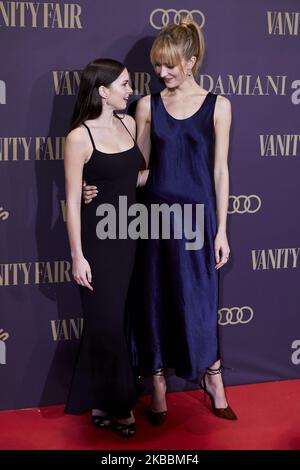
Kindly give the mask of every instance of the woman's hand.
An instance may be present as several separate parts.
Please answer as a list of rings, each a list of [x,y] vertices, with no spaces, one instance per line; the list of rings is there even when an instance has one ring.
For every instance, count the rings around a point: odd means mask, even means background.
[[[85,181],[83,183],[82,192],[82,196],[85,204],[86,204],[90,203],[93,199],[93,198],[97,196],[98,193],[97,186],[91,186],[87,185]]]
[[[227,238],[226,233],[222,233],[218,232],[215,238],[214,244],[215,256],[216,264],[215,268],[217,269],[221,268],[224,264],[226,264],[229,258],[230,249],[229,246]]]
[[[75,281],[80,285],[89,288],[90,290],[94,290],[93,289],[90,283],[92,282],[92,277],[91,270],[90,266],[88,262],[84,257],[79,257],[81,258],[73,258],[72,267],[72,273]]]
[[[137,187],[141,187],[145,185],[147,181],[149,175],[149,171],[148,169],[146,170],[139,171],[138,176],[137,183]]]

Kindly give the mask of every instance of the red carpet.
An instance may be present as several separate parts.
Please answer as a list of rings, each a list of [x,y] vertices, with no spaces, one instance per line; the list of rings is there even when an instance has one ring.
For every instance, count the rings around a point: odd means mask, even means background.
[[[167,422],[159,428],[154,428],[146,422],[142,414],[143,406],[148,403],[148,397],[144,397],[136,408],[135,413],[138,427],[136,436],[129,441],[115,435],[109,430],[98,430],[92,426],[88,415],[74,416],[64,415],[62,406],[57,406],[39,409],[8,411],[1,411],[0,450],[29,449],[79,449],[108,450],[121,449],[134,450],[167,449],[171,450],[230,449],[241,449],[245,450],[260,449],[273,450],[300,449],[300,379],[281,382],[277,382],[231,387],[227,387],[227,395],[231,405],[238,415],[238,422],[229,422],[215,417],[210,410],[210,404],[200,391],[172,393],[168,397],[169,414]]]

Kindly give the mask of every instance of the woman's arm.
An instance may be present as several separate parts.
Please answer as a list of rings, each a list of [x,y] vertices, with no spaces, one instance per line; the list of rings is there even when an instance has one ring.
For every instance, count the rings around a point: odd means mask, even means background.
[[[140,171],[138,175],[137,186],[140,187],[145,185],[147,181],[149,174],[149,169],[148,169],[151,150],[150,130],[151,122],[151,100],[150,96],[145,96],[138,101],[136,111],[135,117],[137,125],[137,143],[143,155],[147,169]]]
[[[145,170],[143,170],[139,171],[138,176],[137,183],[137,187],[141,187],[145,185],[147,181],[149,174],[149,169]]]
[[[83,135],[84,129],[75,129],[69,133],[66,139],[64,157],[65,180],[66,198],[66,221],[70,247],[72,260],[72,273],[77,283],[93,290],[90,284],[91,280],[91,272],[90,267],[82,252],[81,235],[81,209],[82,179],[83,167],[88,155],[88,147]]]
[[[215,151],[214,174],[214,179],[216,195],[217,213],[217,232],[215,240],[215,250],[216,268],[218,269],[226,263],[229,257],[229,253],[230,251],[227,239],[226,230],[229,192],[228,152],[229,146],[229,140],[231,121],[231,105],[229,100],[223,96],[219,96],[217,99],[214,116],[215,122]]]
[[[150,96],[147,95],[139,100],[137,104],[135,118],[137,126],[137,142],[138,146],[142,153],[146,163],[146,169],[149,165],[150,154],[151,150],[150,129],[151,123],[151,105]]]

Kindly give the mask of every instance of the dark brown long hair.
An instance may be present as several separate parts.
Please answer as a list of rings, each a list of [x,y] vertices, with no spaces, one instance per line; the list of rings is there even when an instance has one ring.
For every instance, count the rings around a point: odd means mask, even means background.
[[[99,87],[103,86],[107,87],[118,78],[125,68],[125,65],[113,59],[95,59],[88,64],[84,69],[82,73],[77,97],[71,122],[70,131],[80,126],[84,121],[99,117],[102,111],[102,101],[98,91]]]

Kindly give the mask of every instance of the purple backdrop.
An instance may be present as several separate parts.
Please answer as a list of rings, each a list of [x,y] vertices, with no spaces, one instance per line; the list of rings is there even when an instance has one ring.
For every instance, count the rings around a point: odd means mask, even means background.
[[[0,1],[0,42],[1,60],[0,83],[0,316],[0,409],[12,409],[64,402],[82,328],[81,310],[78,292],[70,277],[70,261],[64,217],[63,147],[82,67],[95,57],[112,57],[125,62],[131,74],[135,100],[142,95],[159,89],[159,83],[153,74],[149,59],[150,46],[160,27],[177,19],[179,10],[183,14],[190,12],[203,29],[207,44],[207,53],[198,82],[213,92],[223,94],[231,100],[233,111],[230,157],[231,189],[229,216],[229,235],[232,252],[231,262],[222,271],[219,319],[221,344],[224,362],[230,369],[225,371],[225,384],[240,384],[300,377],[299,284],[300,249],[299,208],[300,133],[299,128],[300,90],[300,57],[299,53],[300,19],[299,2],[274,0],[241,2],[237,0],[165,1],[142,2],[137,0],[104,2],[83,0],[75,3],[57,3]],[[171,388],[179,390],[190,385],[170,376]]]

